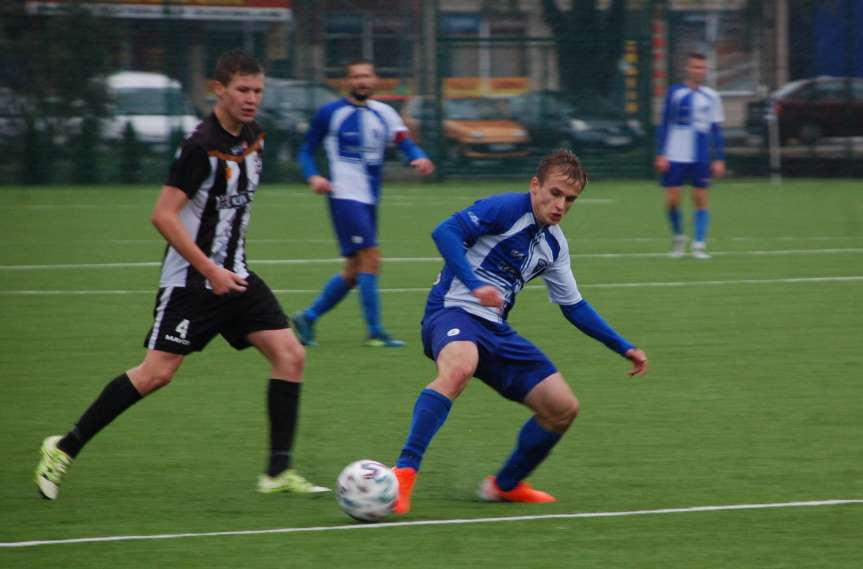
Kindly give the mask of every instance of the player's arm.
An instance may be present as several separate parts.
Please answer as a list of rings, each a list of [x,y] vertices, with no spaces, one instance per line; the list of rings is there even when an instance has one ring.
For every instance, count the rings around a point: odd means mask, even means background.
[[[304,178],[315,193],[321,194],[328,193],[332,190],[330,182],[320,174],[315,159],[315,155],[328,131],[329,113],[324,112],[324,109],[319,109],[314,117],[298,154],[298,160],[301,166]]]
[[[569,322],[576,326],[580,331],[604,344],[610,349],[630,360],[634,365],[629,375],[641,375],[647,370],[647,358],[644,352],[629,342],[608,324],[586,300],[582,299],[574,305],[561,305],[560,309]]]
[[[716,177],[722,177],[725,173],[724,146],[724,139],[720,125],[718,122],[712,122],[710,130],[710,135],[713,148],[713,160],[711,166],[712,174]]]
[[[218,265],[208,258],[193,240],[180,218],[180,211],[189,203],[189,198],[185,192],[177,187],[165,185],[156,203],[151,219],[152,223],[169,244],[209,281],[214,293],[218,295],[227,293],[231,291],[245,291],[247,283],[243,278]]]
[[[663,109],[662,121],[658,126],[656,134],[656,142],[657,154],[655,164],[657,171],[664,172],[668,170],[669,164],[665,155],[666,151],[665,148],[671,111],[671,90],[669,90],[665,98]]]
[[[434,165],[424,152],[411,138],[406,130],[401,130],[396,133],[395,138],[395,143],[404,154],[410,165],[422,175],[426,175],[431,174],[434,170]]]
[[[501,308],[504,302],[503,297],[497,288],[479,279],[474,272],[465,255],[464,242],[472,237],[470,233],[454,215],[439,224],[432,233],[432,237],[439,251],[447,264],[451,268],[458,278],[484,306]]]

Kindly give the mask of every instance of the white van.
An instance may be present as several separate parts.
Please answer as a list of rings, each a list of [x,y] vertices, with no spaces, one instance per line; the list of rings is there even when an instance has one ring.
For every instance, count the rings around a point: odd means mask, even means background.
[[[104,136],[113,141],[122,139],[127,124],[132,124],[138,141],[148,146],[166,149],[175,131],[179,131],[184,135],[192,131],[200,121],[193,106],[183,91],[180,82],[162,74],[147,72],[123,71],[111,75],[106,78],[106,83],[112,104],[113,116],[108,121],[103,131]]]

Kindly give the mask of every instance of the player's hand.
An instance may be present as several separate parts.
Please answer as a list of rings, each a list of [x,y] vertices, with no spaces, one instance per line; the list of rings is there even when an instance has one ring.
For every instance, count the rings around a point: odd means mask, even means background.
[[[663,155],[658,155],[655,160],[655,167],[657,171],[661,173],[665,173],[669,168],[669,162],[667,158]]]
[[[648,360],[646,354],[641,350],[637,348],[631,348],[623,355],[633,363],[633,368],[627,373],[631,376],[645,375],[648,365]]]
[[[308,184],[315,194],[323,195],[331,192],[332,190],[331,184],[329,180],[322,176],[317,175],[311,176],[308,180]]]
[[[425,158],[420,158],[410,162],[411,167],[415,169],[419,174],[424,175],[428,175],[432,173],[435,168],[433,163],[429,159]]]
[[[499,290],[493,286],[489,285],[485,285],[471,291],[472,294],[479,300],[481,305],[495,308],[502,309],[504,304],[504,300]]]
[[[218,266],[211,274],[207,275],[207,278],[215,295],[223,295],[232,292],[244,292],[247,288],[248,282],[238,275],[222,267]]]
[[[724,176],[726,172],[725,161],[721,160],[712,161],[711,168],[712,173],[715,178],[719,178]]]

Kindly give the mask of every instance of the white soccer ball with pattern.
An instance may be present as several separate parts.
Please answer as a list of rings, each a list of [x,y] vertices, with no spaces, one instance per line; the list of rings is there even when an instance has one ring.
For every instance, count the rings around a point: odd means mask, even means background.
[[[398,493],[398,481],[392,469],[381,463],[373,460],[359,460],[346,466],[338,476],[336,498],[339,505],[346,514],[359,521],[370,522],[380,521],[392,512]]]

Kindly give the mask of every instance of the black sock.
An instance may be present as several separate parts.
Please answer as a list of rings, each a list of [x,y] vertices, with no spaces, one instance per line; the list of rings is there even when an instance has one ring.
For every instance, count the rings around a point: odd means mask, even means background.
[[[300,383],[296,382],[270,379],[268,387],[268,411],[270,422],[270,446],[271,450],[267,472],[268,476],[276,476],[291,466],[291,453],[297,420],[300,389]]]
[[[128,376],[124,373],[108,383],[102,392],[81,417],[70,432],[58,442],[58,448],[75,458],[88,441],[123,412],[142,398],[140,394],[134,386]]]

